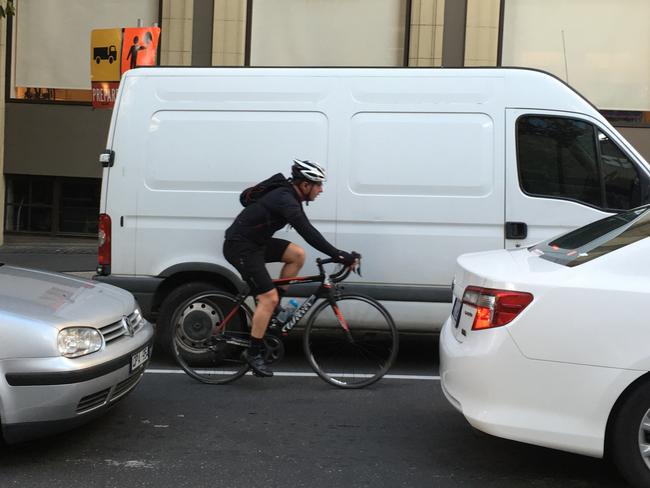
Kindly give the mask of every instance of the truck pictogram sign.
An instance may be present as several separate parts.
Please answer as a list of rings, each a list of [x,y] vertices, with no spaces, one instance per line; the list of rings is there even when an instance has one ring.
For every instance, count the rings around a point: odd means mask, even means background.
[[[91,31],[91,61],[90,66],[92,82],[119,82],[121,74],[120,68],[122,37],[122,28],[116,28],[114,29],[96,29]]]
[[[118,59],[117,55],[118,51],[115,45],[106,46],[96,47],[93,48],[93,55],[96,63],[99,64],[103,60],[108,61],[110,65]]]

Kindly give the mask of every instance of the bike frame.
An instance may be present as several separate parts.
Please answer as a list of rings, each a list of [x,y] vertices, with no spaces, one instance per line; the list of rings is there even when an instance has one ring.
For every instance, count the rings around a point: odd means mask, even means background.
[[[300,304],[291,317],[281,328],[282,334],[287,335],[315,304],[319,298],[324,298],[328,300],[337,318],[339,325],[349,332],[349,328],[347,323],[336,303],[336,291],[338,290],[336,283],[346,278],[350,272],[350,268],[330,276],[325,274],[321,266],[329,261],[317,261],[321,274],[317,275],[279,279],[273,280],[274,285],[279,286],[320,282],[321,284],[317,290]],[[238,294],[234,305],[217,329],[217,332],[224,332],[225,328],[247,297],[251,296],[248,290],[246,292]],[[270,326],[276,318],[272,317]]]

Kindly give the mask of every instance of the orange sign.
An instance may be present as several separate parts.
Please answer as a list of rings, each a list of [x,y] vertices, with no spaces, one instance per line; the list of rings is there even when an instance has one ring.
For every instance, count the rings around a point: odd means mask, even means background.
[[[123,33],[121,68],[121,73],[139,66],[152,66],[156,65],[156,55],[160,31],[160,27],[143,27],[141,28],[124,28]]]

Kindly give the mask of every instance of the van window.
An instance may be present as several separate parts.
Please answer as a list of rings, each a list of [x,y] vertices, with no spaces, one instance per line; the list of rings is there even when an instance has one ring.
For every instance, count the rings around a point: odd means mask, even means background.
[[[603,178],[604,178],[607,207],[613,209],[629,209],[641,205],[641,182],[638,171],[630,159],[603,133],[599,131],[598,137],[602,162]]]
[[[532,115],[520,117],[517,122],[517,158],[520,184],[523,191],[531,196],[552,197],[576,201],[607,210],[628,210],[648,202],[642,195],[644,180],[635,165],[607,135],[587,122],[566,117]]]
[[[517,125],[517,155],[520,179],[523,191],[533,196],[546,196],[570,199],[596,206],[602,206],[602,196],[598,161],[593,126],[585,122],[568,118],[558,117],[526,116],[519,119]]]

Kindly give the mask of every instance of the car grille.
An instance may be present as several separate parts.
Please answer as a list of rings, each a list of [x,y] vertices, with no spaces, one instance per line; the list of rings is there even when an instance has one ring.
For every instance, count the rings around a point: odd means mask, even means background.
[[[103,335],[105,343],[107,344],[118,339],[127,334],[127,330],[124,326],[122,319],[118,321],[110,324],[99,329],[100,333]],[[127,319],[133,329],[133,333],[136,333],[143,325],[142,317],[138,309],[137,309],[127,317]]]
[[[144,374],[144,371],[134,374],[125,380],[117,384],[114,390],[110,400],[114,401],[118,399],[127,393],[136,386]]]
[[[76,413],[82,413],[98,407],[104,405],[106,402],[111,388],[83,397],[80,401],[76,409]]]
[[[132,375],[115,386],[111,395],[111,388],[108,388],[84,397],[80,400],[77,406],[76,411],[77,414],[82,414],[106,404],[109,399],[109,393],[110,395],[110,402],[116,401],[123,397],[133,389],[139,382],[144,375],[144,371],[140,371],[137,373]]]

